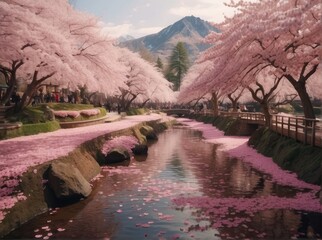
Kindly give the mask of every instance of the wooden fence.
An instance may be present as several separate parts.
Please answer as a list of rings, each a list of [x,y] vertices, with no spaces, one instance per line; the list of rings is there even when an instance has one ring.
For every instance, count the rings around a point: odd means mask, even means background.
[[[249,121],[250,122],[255,122],[260,124],[265,125],[265,118],[263,114],[261,113],[242,112],[220,112],[220,116],[229,117],[233,117],[238,118]]]
[[[316,119],[310,119],[301,117],[297,117],[281,115],[271,115],[270,129],[285,136],[290,137],[305,144],[309,144],[313,146],[317,146],[322,147],[322,133],[321,122]]]
[[[275,115],[271,115],[270,129],[284,136],[290,137],[296,140],[305,144],[309,144],[313,146],[322,147],[322,121],[315,119],[307,119],[309,118],[291,116],[274,114]],[[232,117],[239,118],[249,123],[265,125],[265,119],[264,114],[260,113],[242,112],[220,112],[220,116],[228,117]]]
[[[322,147],[322,121],[315,119],[307,119],[307,118],[291,116],[279,114],[271,115],[270,129],[284,136],[290,137],[296,140],[305,144],[309,144],[313,146]],[[264,114],[256,112],[231,112],[219,111],[220,116],[228,117],[239,118],[245,122],[251,124],[265,125],[265,118]],[[187,109],[171,109],[166,111],[171,114],[180,113],[187,113],[191,112]],[[211,116],[213,115],[213,111],[209,110],[203,110],[197,113],[199,114]]]

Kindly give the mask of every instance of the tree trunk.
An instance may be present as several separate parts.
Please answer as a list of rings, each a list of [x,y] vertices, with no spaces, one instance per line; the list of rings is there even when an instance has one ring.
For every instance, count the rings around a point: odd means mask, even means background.
[[[14,61],[12,64],[11,69],[9,69],[3,70],[7,72],[7,74],[5,74],[6,80],[6,82],[8,86],[8,88],[1,102],[1,104],[5,104],[9,101],[11,97],[15,87],[16,87],[17,81],[16,77],[16,73],[19,67],[23,65],[23,62],[21,61]],[[10,78],[9,76],[10,74]]]
[[[219,111],[218,106],[219,108],[218,100],[218,96],[216,92],[213,92],[212,95],[212,99],[213,107],[214,117],[220,116],[219,115]]]
[[[120,99],[117,107],[118,111],[119,114],[122,110],[124,111],[126,103],[125,102],[125,95],[127,94],[122,94],[121,99]]]
[[[23,108],[27,107],[30,103],[31,102],[30,99],[34,94],[34,93],[37,88],[37,83],[36,85],[33,81],[31,84],[29,84],[22,97],[20,102],[15,107],[15,112],[20,112]]]
[[[177,89],[175,90],[180,91],[181,79],[182,78],[181,67],[180,67],[178,72]]]
[[[145,100],[141,105],[141,108],[144,108],[147,102],[151,100],[149,99]]]
[[[136,99],[137,95],[133,95],[132,93],[132,97],[127,103],[124,110],[127,111],[129,110],[132,103],[135,99]]]
[[[271,116],[269,110],[268,102],[266,101],[260,103],[262,110],[263,113],[265,118],[265,126],[268,127],[270,126],[271,118]]]
[[[311,76],[315,73],[319,65],[319,64],[314,65],[308,72],[307,70],[307,66],[308,68],[309,64],[308,62],[303,65],[299,79],[297,80],[291,75],[284,75],[293,86],[297,92],[301,100],[303,107],[304,114],[305,118],[315,119],[316,117],[314,112],[312,103],[306,89],[306,83]]]
[[[4,105],[8,102],[9,102],[12,95],[14,91],[14,89],[16,86],[16,78],[14,77],[11,81],[10,79],[10,83],[11,83],[6,91],[6,92],[1,102],[2,105]]]
[[[299,96],[303,106],[303,110],[305,118],[315,119],[316,118],[313,107],[312,103],[308,94],[305,86],[305,82],[297,82],[294,86]]]
[[[29,101],[32,96],[33,96],[35,91],[37,91],[38,87],[46,80],[55,74],[55,72],[53,72],[39,79],[37,79],[38,73],[38,71],[35,71],[34,73],[32,82],[28,85],[26,90],[23,95],[19,104],[18,103],[14,111],[18,112],[30,104],[31,101]]]
[[[244,87],[236,97],[233,96],[234,92],[235,94],[238,89],[237,87],[234,91],[227,95],[227,96],[230,100],[232,103],[233,112],[237,112],[238,111],[237,104],[238,106],[238,101],[242,95],[243,91],[244,93]]]
[[[238,101],[232,100],[231,99],[232,104],[233,112],[238,112],[237,105]]]
[[[231,111],[236,112],[238,111],[237,106],[238,100],[239,98],[234,99],[232,96],[232,94],[228,94],[227,97],[228,97],[232,104],[232,108],[233,110]]]

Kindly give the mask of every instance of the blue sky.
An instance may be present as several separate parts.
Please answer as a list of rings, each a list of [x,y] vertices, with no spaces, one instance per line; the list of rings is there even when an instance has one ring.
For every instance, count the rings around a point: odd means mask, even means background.
[[[99,17],[105,27],[105,29],[111,36],[116,37],[124,35],[130,35],[135,37],[139,37],[154,33],[155,33],[179,20],[184,17],[193,15],[207,21],[214,22],[220,22],[224,20],[224,16],[232,16],[234,10],[224,5],[224,2],[230,2],[230,0],[145,0],[92,0],[70,0],[71,3],[79,10],[88,12]]]

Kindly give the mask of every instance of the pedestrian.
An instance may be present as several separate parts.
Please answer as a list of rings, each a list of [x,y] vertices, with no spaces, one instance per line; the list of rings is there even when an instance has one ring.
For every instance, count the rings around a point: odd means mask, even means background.
[[[107,101],[105,105],[105,108],[109,111],[107,112],[111,112],[111,106],[109,102]]]

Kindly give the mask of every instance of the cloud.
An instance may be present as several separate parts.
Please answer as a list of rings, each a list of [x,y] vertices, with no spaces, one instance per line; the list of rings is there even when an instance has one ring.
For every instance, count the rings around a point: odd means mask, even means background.
[[[144,28],[139,28],[134,31],[138,34],[138,35],[143,36],[156,33],[162,30],[165,27],[142,27]],[[133,34],[132,36],[134,36]]]
[[[183,4],[180,6],[172,8],[169,9],[169,13],[173,15],[182,17],[194,15],[194,16],[199,17],[205,20],[218,23],[223,21],[225,16],[229,17],[233,15],[235,10],[224,5],[222,1],[218,1],[214,2],[213,0],[200,0],[196,2],[198,2],[193,5]]]
[[[163,27],[144,27],[138,28],[136,27],[132,24],[127,23],[118,25],[116,25],[112,23],[104,24],[106,23],[101,22],[103,30],[103,33],[111,37],[116,38],[122,36],[129,35],[135,37],[135,38],[151,34],[156,33],[163,29]]]
[[[127,24],[115,25],[111,23],[106,24],[102,22],[103,28],[103,33],[108,35],[109,36],[117,38],[118,37],[126,35],[129,35],[129,31],[130,32],[132,28],[133,30],[133,25],[131,24]]]

